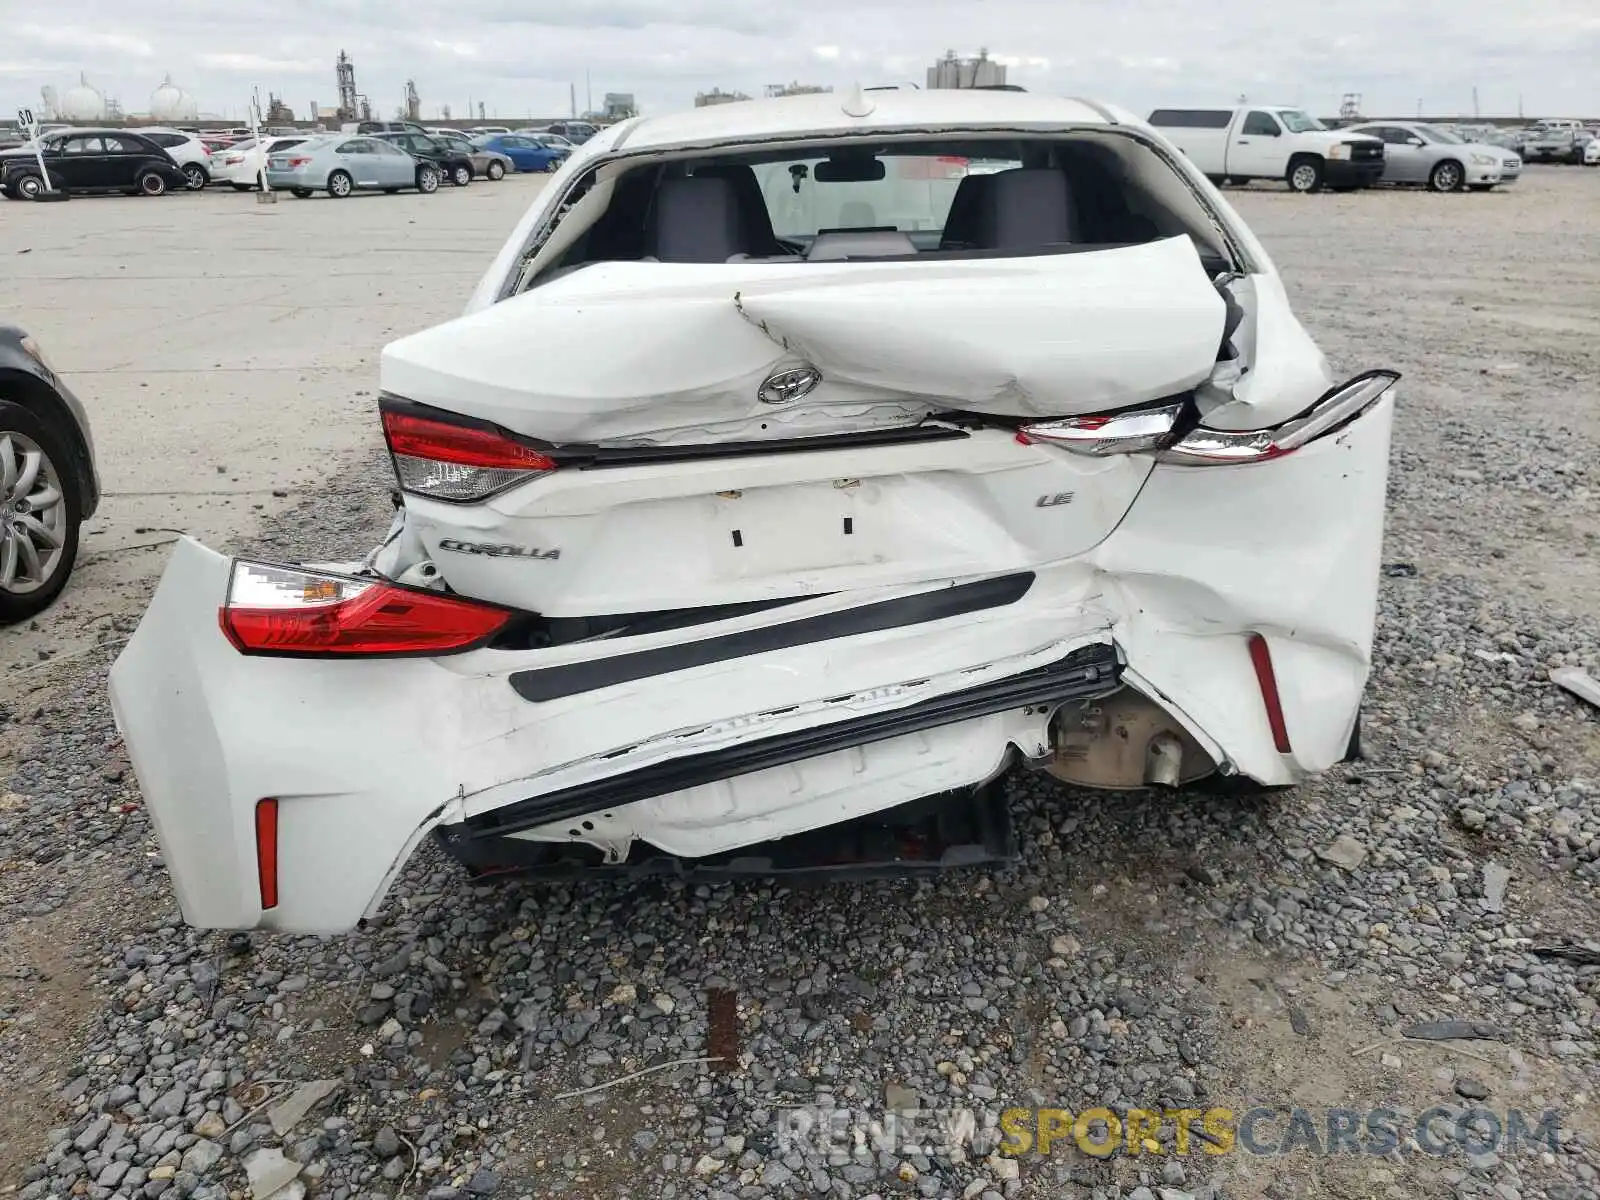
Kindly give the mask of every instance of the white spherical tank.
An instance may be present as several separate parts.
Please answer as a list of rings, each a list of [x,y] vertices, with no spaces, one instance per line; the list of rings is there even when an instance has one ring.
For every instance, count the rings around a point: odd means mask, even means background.
[[[88,84],[85,78],[80,75],[80,84],[69,89],[60,97],[58,104],[59,117],[63,120],[80,124],[103,121],[106,117],[106,104],[104,96],[97,90]]]
[[[162,83],[151,96],[150,113],[155,120],[162,123],[192,122],[198,119],[198,103],[194,96],[173,84],[170,75],[165,77]]]

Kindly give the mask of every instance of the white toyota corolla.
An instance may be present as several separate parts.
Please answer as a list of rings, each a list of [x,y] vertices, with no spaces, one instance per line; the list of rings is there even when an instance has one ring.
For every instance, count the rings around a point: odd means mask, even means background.
[[[988,785],[1017,762],[1086,786],[1287,785],[1345,759],[1355,743],[1373,633],[1395,379],[1386,369],[1337,380],[1290,308],[1274,264],[1231,207],[1166,140],[1128,113],[1087,101],[1005,91],[852,91],[637,118],[608,129],[575,152],[513,232],[460,317],[385,348],[380,415],[403,502],[386,538],[360,562],[313,565],[231,559],[188,539],[178,544],[143,622],[111,672],[112,699],[186,919],[198,927],[341,931],[370,916],[418,844],[431,835],[475,871],[646,867],[723,871],[940,865],[1006,849]]]

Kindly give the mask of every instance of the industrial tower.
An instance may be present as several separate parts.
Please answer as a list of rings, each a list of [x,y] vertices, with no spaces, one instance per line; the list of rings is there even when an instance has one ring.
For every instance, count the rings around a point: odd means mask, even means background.
[[[354,66],[345,51],[340,50],[336,64],[336,77],[338,97],[338,118],[342,121],[355,121],[359,115],[359,104],[355,81]]]

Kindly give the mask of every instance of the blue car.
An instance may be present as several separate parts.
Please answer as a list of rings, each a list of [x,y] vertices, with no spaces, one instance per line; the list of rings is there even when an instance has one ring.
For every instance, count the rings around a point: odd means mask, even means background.
[[[567,158],[567,151],[547,146],[530,136],[514,134],[497,134],[477,139],[475,144],[484,149],[504,154],[511,159],[519,172],[555,172]]]

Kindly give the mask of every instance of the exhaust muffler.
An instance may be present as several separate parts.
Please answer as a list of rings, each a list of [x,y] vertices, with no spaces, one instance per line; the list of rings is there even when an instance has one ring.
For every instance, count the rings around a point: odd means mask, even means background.
[[[1124,687],[1107,697],[1064,705],[1053,718],[1050,729],[1052,754],[1044,763],[1045,769],[1063,781],[1085,787],[1114,790],[1131,790],[1153,787],[1172,789],[1215,772],[1217,765],[1180,723],[1154,701],[1132,688]]]

